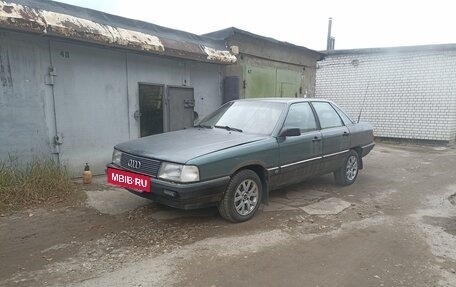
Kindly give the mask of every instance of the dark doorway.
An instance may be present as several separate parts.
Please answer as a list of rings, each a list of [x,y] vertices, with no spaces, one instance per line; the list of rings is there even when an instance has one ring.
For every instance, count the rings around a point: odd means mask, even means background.
[[[164,87],[160,85],[139,84],[139,101],[140,123],[140,136],[142,137],[162,133],[164,132],[163,125],[163,95]]]
[[[167,92],[169,107],[169,131],[179,130],[191,127],[194,125],[194,107],[195,103],[194,96],[194,92],[193,88],[173,87],[168,87]]]

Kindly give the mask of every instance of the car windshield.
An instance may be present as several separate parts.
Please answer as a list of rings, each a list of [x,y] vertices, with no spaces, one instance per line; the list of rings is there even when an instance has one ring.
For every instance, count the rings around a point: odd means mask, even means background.
[[[199,126],[204,127],[221,128],[232,131],[264,135],[270,135],[276,126],[281,115],[287,104],[275,102],[245,101],[235,101],[226,104],[202,120],[199,124]]]

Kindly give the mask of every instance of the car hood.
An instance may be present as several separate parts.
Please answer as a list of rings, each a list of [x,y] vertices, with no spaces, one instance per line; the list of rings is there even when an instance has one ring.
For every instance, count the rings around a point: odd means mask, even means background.
[[[232,147],[268,138],[268,136],[254,135],[220,129],[193,128],[149,136],[126,142],[116,145],[115,148],[124,152],[139,156],[179,163],[185,163],[189,160],[203,155]]]

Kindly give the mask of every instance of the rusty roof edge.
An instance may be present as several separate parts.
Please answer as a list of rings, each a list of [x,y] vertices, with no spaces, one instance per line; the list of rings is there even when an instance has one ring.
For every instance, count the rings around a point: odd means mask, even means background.
[[[235,63],[237,59],[237,58],[228,51],[223,51],[215,49],[210,47],[205,46],[201,46],[207,55],[207,60],[219,62],[224,63]]]
[[[198,44],[175,41],[177,43],[167,51],[167,46],[163,43],[170,42],[165,38],[139,31],[99,23],[95,21],[70,15],[27,6],[11,2],[0,1],[0,28],[4,28],[18,31],[35,33],[99,44],[139,51],[149,53],[165,55],[213,63],[226,64],[230,64],[236,62],[236,57],[226,50],[222,50]]]

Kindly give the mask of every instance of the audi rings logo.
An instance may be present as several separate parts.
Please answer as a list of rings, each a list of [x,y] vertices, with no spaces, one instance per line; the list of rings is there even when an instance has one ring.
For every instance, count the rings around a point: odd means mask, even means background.
[[[139,169],[141,166],[141,162],[136,160],[130,159],[127,164],[130,167],[135,169]]]

